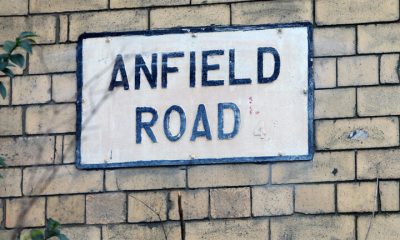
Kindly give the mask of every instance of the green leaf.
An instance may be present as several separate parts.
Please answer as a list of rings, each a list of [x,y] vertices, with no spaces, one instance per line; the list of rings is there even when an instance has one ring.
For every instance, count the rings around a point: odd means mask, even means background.
[[[33,240],[44,240],[44,235],[42,230],[34,229],[36,230],[31,230],[30,232],[30,236],[32,239]]]
[[[9,68],[5,68],[1,70],[2,72],[11,78],[14,78],[15,75],[14,74]]]
[[[36,37],[37,35],[36,33],[32,32],[22,32],[19,36],[19,38],[23,38]]]
[[[69,240],[67,236],[63,234],[59,234],[61,235],[58,235],[58,239],[61,240]]]
[[[18,65],[18,66],[22,68],[24,66],[25,60],[23,55],[21,54],[14,54],[10,56],[10,60],[14,63]]]
[[[5,159],[4,158],[0,156],[0,166],[3,167],[7,167],[7,165],[5,163]]]
[[[3,48],[7,53],[11,53],[14,48],[16,47],[16,43],[12,41],[5,41],[3,47]]]
[[[0,62],[0,71],[1,71],[8,66],[8,62]]]
[[[5,86],[1,81],[0,83],[0,94],[3,99],[5,99],[7,95],[7,92]],[[1,164],[1,159],[2,159],[0,156],[0,166]]]
[[[28,40],[24,40],[20,42],[19,45],[22,48],[26,51],[30,53],[32,53],[32,43]]]

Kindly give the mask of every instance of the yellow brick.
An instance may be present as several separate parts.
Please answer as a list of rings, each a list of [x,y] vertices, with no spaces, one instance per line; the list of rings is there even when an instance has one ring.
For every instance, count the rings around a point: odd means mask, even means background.
[[[6,199],[6,216],[5,225],[7,228],[22,227],[29,227],[44,226],[45,222],[45,198],[17,198],[13,199]]]
[[[239,2],[248,1],[246,0],[191,0],[191,4],[204,4],[221,3],[226,3]]]
[[[335,211],[335,201],[334,184],[319,184],[317,185],[301,185],[295,186],[295,212],[309,214],[330,213]]]
[[[357,43],[359,53],[371,53],[392,52],[396,52],[400,51],[400,24],[396,23],[390,24],[381,24],[361,25],[357,28],[358,32],[358,45]]]
[[[288,163],[280,163],[272,165],[272,184],[287,183],[319,182],[324,182],[349,180],[353,180],[355,177],[355,157],[353,152],[327,152],[325,153],[315,153],[313,161],[309,161]]]
[[[315,104],[314,115],[315,119],[324,118],[354,117],[355,116],[356,98],[356,93],[355,89],[348,88],[346,89],[318,90],[315,91]]]
[[[336,87],[336,59],[334,58],[315,58],[313,63],[314,75],[315,88],[331,88]]]
[[[4,86],[5,86],[6,90],[6,96],[3,100],[3,97],[0,96],[0,106],[7,105],[11,104],[10,103],[10,79],[7,77],[0,77],[0,83],[1,81]]]
[[[250,202],[250,188],[228,188],[224,189],[210,189],[210,198],[211,218],[231,218],[248,217],[251,215]]]
[[[140,30],[147,29],[148,25],[148,10],[124,10],[120,11],[87,13],[70,14],[69,40],[76,41],[81,34],[85,32],[93,32],[116,31],[125,31]]]
[[[60,22],[59,37],[59,41],[62,43],[67,41],[68,39],[68,34],[69,20],[69,16],[65,15],[61,15],[59,16]]]
[[[399,143],[399,125],[398,118],[392,117],[383,117],[379,118],[368,118],[352,119],[316,121],[316,145],[317,149],[344,149],[361,148],[382,147],[397,146]]]
[[[254,187],[252,190],[252,208],[254,216],[265,216],[284,215],[288,215],[293,214],[293,188],[289,186],[285,186],[279,187],[275,186],[273,187]]]
[[[278,23],[303,22],[305,21],[312,22],[312,1],[308,0],[283,0],[279,1],[273,1],[249,3],[238,3],[232,5],[232,24],[255,24]]]
[[[15,230],[0,230],[0,239],[11,239],[14,237],[12,236],[17,236],[17,231]]]
[[[170,220],[179,220],[178,196],[179,192],[181,195],[183,219],[187,220],[198,219],[203,219],[208,217],[209,201],[209,195],[208,190],[204,189],[200,190],[175,191],[170,193],[169,202],[171,203],[168,214]]]
[[[400,214],[394,214],[392,215],[376,215],[372,220],[370,216],[362,216],[358,217],[357,222],[358,235],[358,239],[365,239],[368,231],[368,239],[395,240],[400,239],[400,227],[399,229],[400,221]]]
[[[400,87],[396,86],[384,87],[372,87],[362,88],[358,89],[358,100],[357,104],[358,110],[358,114],[361,116],[367,116],[390,115],[400,115]]]
[[[9,135],[18,135],[22,134],[22,111],[21,107],[3,107],[5,108],[0,108],[0,117],[1,121],[0,128],[0,136]]]
[[[84,171],[76,169],[74,165],[62,165],[64,166],[33,167],[25,168],[23,172],[24,177],[23,182],[23,193],[26,195],[47,195],[56,194],[75,193],[98,192],[103,190],[103,171]]]
[[[51,100],[51,80],[50,76],[46,75],[37,75],[33,76],[27,76],[15,77],[12,81],[13,94],[12,95],[12,104],[16,105],[21,104],[45,103]]]
[[[357,157],[357,177],[360,179],[373,179],[378,177],[381,178],[400,178],[400,161],[398,161],[398,157],[400,153],[400,151],[396,149],[392,149],[390,150],[379,150],[359,151]]]
[[[263,164],[236,164],[234,165],[222,165],[204,166],[200,166],[190,167],[188,170],[188,180],[190,188],[209,187],[230,186],[260,185],[268,183],[269,169],[269,165]]]
[[[22,196],[21,190],[21,186],[22,174],[21,169],[15,168],[10,168],[8,169],[0,169],[0,176],[1,174],[0,183],[0,197]]]
[[[318,57],[319,56],[325,56],[346,55],[350,55],[355,53],[356,46],[355,27],[334,27],[332,28],[315,28],[313,36],[314,36],[314,56]]]
[[[75,127],[76,109],[74,104],[57,104],[59,105],[54,105],[36,106],[28,107],[26,111],[26,132],[31,134],[48,133],[54,133],[73,132],[75,131]]]
[[[338,86],[349,86],[366,85],[370,85],[379,84],[378,60],[378,56],[358,56],[354,57],[347,57],[338,59]]]
[[[63,163],[74,163],[75,161],[75,152],[76,148],[75,139],[76,138],[75,135],[66,135],[64,136],[63,157]]]
[[[55,196],[47,198],[47,217],[55,219],[62,224],[79,223],[84,223],[85,219],[85,195],[72,195],[70,196]]]
[[[377,188],[376,183],[372,182],[365,182],[361,183],[343,183],[337,185],[337,206],[339,212],[371,212],[377,210],[377,193],[376,195]]]
[[[67,236],[69,240],[101,240],[101,228],[96,226],[73,227],[65,227],[61,226],[61,232]]]
[[[54,137],[50,136],[39,136],[37,137],[29,137],[7,138],[0,138],[0,155],[4,156],[6,161],[5,161],[8,166],[40,165],[43,164],[52,164],[54,159]]]
[[[76,11],[91,10],[102,9],[106,9],[108,4],[108,0],[92,0],[88,1],[74,0],[62,1],[64,0],[30,0],[30,13],[50,13],[57,12]]]
[[[128,222],[144,222],[165,221],[167,218],[167,192],[144,192],[142,193],[133,193],[128,195]]]
[[[183,26],[194,26],[217,25],[228,25],[230,22],[230,10],[228,5],[214,5],[212,6],[197,6],[185,7],[167,8],[163,8],[151,10],[150,15],[150,28],[165,28]]]
[[[110,7],[113,8],[136,8],[141,7],[162,6],[169,6],[180,5],[189,4],[191,0],[141,0],[137,1],[123,0],[111,0],[110,3]]]
[[[43,16],[17,17],[4,17],[0,22],[0,33],[1,31],[0,40],[1,43],[7,40],[15,40],[21,32],[28,31],[34,32],[39,36],[34,39],[38,43],[55,43],[56,27],[56,17],[49,15],[41,15]]]
[[[304,217],[294,217],[272,218],[271,221],[271,240],[281,240],[285,239],[295,240],[299,240],[336,239],[347,239],[345,240],[355,239],[355,221],[353,216],[306,216]]]
[[[210,240],[219,240],[223,239],[236,240],[249,240],[268,239],[268,232],[269,224],[268,220],[254,220],[250,219],[248,220],[228,220],[210,221],[192,222],[186,223],[186,238],[192,240],[201,240],[205,239]]]
[[[107,191],[124,190],[146,190],[155,189],[178,188],[184,188],[186,185],[186,174],[185,168],[171,167],[173,168],[148,168],[130,169],[112,170],[106,171],[106,187]]]
[[[179,223],[167,223],[169,224],[164,223],[162,226],[159,224],[146,225],[140,224],[142,225],[133,224],[111,225],[103,226],[103,240],[119,240],[132,239],[133,235],[136,239],[145,240],[157,240],[166,239],[163,230],[164,228],[167,235],[167,239],[181,239],[180,229],[179,227]]]
[[[90,194],[86,196],[86,222],[89,224],[97,224],[120,223],[126,221],[126,193],[103,193],[101,194]]]
[[[380,82],[384,84],[389,83],[399,83],[399,77],[398,73],[399,69],[399,54],[385,54],[381,56],[380,65]]]
[[[77,84],[76,75],[74,74],[61,74],[59,75],[53,75],[52,78],[52,97],[55,102],[76,102]]]
[[[399,182],[391,181],[381,181],[379,184],[381,208],[382,211],[399,211],[400,202],[399,201]]]
[[[337,0],[333,1],[327,0],[316,0],[316,22],[321,25],[342,24],[361,23],[385,21],[391,21],[398,20],[399,16],[399,0],[359,0],[355,1],[347,0]]]
[[[11,1],[7,0],[0,0],[0,6],[2,6],[0,9],[0,16],[15,15],[24,15],[28,13],[28,1],[26,0],[15,0]]]
[[[33,47],[33,52],[29,58],[29,72],[32,74],[46,73],[53,72],[57,72],[76,71],[76,44],[56,44],[58,45],[37,46]]]

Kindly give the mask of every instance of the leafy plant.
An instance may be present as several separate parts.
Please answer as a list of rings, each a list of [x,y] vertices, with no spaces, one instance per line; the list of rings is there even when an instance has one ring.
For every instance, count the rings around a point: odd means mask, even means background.
[[[14,53],[14,51],[20,48],[21,49],[28,53],[32,53],[32,44],[36,42],[33,38],[37,37],[36,33],[30,32],[23,32],[13,41],[4,41],[3,46],[4,53],[0,54],[0,71],[11,78],[15,76],[12,68],[17,67],[23,67],[25,63],[25,56],[19,53]],[[0,81],[0,94],[4,100],[7,95],[5,85]]]
[[[68,240],[68,239],[65,235],[61,233],[60,228],[60,223],[50,218],[50,219],[47,220],[46,229],[44,230],[34,229],[22,236],[21,235],[21,240],[44,240],[49,239],[55,237],[59,239],[60,240]]]

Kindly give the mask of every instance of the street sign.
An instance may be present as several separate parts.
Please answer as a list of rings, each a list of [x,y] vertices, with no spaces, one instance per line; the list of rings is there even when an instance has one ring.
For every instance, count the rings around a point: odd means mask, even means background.
[[[77,167],[82,168],[104,168],[171,165],[308,160],[313,157],[313,92],[312,69],[312,40],[311,25],[304,23],[294,24],[228,27],[185,28],[121,33],[99,33],[83,34],[79,39],[77,51],[78,73],[77,132]]]

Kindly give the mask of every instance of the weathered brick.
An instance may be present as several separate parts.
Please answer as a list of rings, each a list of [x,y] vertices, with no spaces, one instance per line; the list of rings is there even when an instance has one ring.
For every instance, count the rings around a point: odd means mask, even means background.
[[[309,214],[330,213],[335,211],[335,192],[334,194],[335,189],[333,184],[319,184],[317,185],[301,185],[295,186],[295,212],[306,213],[304,214]]]
[[[280,240],[284,239],[299,240],[322,239],[335,239],[350,240],[355,239],[355,221],[353,216],[307,216],[303,217],[291,217],[271,218],[271,240]]]
[[[400,178],[400,161],[398,161],[398,157],[400,153],[400,151],[396,149],[391,149],[389,150],[379,150],[359,151],[357,157],[357,177],[360,179],[364,179],[385,178]]]
[[[103,171],[85,171],[76,169],[74,165],[65,165],[63,166],[33,167],[25,168],[23,172],[24,176],[23,181],[23,193],[26,195],[47,195],[54,194],[73,193],[96,192],[103,190]]]
[[[28,107],[26,111],[26,132],[30,134],[49,133],[58,133],[73,132],[75,131],[75,127],[76,109],[75,104],[57,104],[59,105],[54,105],[36,106]]]
[[[54,159],[54,164],[62,164],[62,157],[63,139],[64,137],[60,135],[61,136],[55,136]]]
[[[6,96],[3,100],[3,97],[0,96],[0,106],[7,105],[11,104],[10,103],[10,79],[7,77],[0,77],[0,81],[4,86],[6,90]]]
[[[78,226],[80,227],[61,227],[61,232],[67,236],[69,240],[101,240],[101,228],[96,226],[82,226],[84,227]]]
[[[17,198],[13,199],[6,199],[6,216],[5,225],[7,228],[22,227],[29,227],[44,226],[45,222],[45,198]]]
[[[355,53],[356,45],[356,33],[354,27],[332,27],[328,28],[315,28],[313,36],[314,38],[314,56],[318,57],[319,56],[327,56],[346,55],[350,55]]]
[[[0,136],[9,135],[18,135],[22,134],[22,108],[20,107],[2,107],[4,108],[0,108],[0,117],[1,121],[0,128]]]
[[[383,117],[379,118],[366,118],[354,119],[332,120],[316,121],[316,145],[317,149],[344,149],[361,148],[382,147],[397,146],[399,143],[399,125],[398,118],[392,117]]]
[[[63,163],[74,163],[75,161],[75,146],[76,148],[75,139],[76,139],[75,135],[65,135],[64,137],[63,156]]]
[[[285,215],[289,215],[293,213],[293,188],[289,186],[280,186],[266,187],[254,187],[252,190],[252,210],[254,216],[266,216]]]
[[[143,0],[139,1],[121,0],[111,0],[110,3],[110,7],[113,8],[137,8],[141,7],[162,6],[169,6],[180,5],[189,4],[191,0],[161,0],[163,1],[157,0]]]
[[[86,13],[72,14],[70,15],[69,40],[76,41],[81,34],[85,32],[117,31],[123,31],[142,30],[147,29],[148,25],[148,16],[147,18],[148,10],[122,10],[122,11]]]
[[[0,22],[0,33],[1,31],[0,40],[1,43],[7,40],[15,40],[16,36],[17,38],[21,32],[28,31],[34,32],[39,36],[34,39],[38,43],[54,43],[56,34],[56,17],[51,15],[41,15],[43,16],[17,17],[2,17],[2,20]]]
[[[7,0],[0,0],[0,6],[2,6],[0,9],[0,16],[15,15],[24,15],[28,13],[28,1],[26,0],[15,0],[11,1]]]
[[[380,197],[381,209],[383,211],[399,211],[400,204],[399,199],[399,182],[393,181],[380,181],[379,184]]]
[[[190,188],[211,187],[228,186],[262,185],[268,183],[269,170],[269,166],[265,164],[237,164],[235,165],[222,165],[204,166],[200,166],[190,167],[188,170],[188,182]]]
[[[130,169],[112,170],[106,171],[106,188],[108,191],[123,190],[145,190],[156,189],[179,188],[184,188],[186,185],[186,179],[185,168],[173,167],[175,168],[144,168]]]
[[[361,23],[385,21],[391,21],[398,20],[399,16],[399,0],[359,0],[355,1],[343,0],[337,0],[333,1],[327,0],[316,0],[316,22],[320,25],[343,24]]]
[[[358,89],[357,98],[358,96],[357,108],[359,116],[367,116],[390,115],[400,115],[400,86],[384,86],[382,87],[372,87],[362,88]]]
[[[355,116],[356,106],[356,90],[354,89],[349,88],[345,89],[319,90],[315,91],[315,104],[314,115],[315,119],[324,118],[354,117]]]
[[[246,0],[191,0],[191,4],[204,4],[221,3],[226,3],[239,2],[248,1]]]
[[[343,183],[337,185],[337,206],[339,212],[371,212],[377,210],[377,193],[376,195],[377,188],[376,183],[370,182],[364,182],[360,183]]]
[[[29,58],[29,72],[32,74],[36,74],[53,72],[57,72],[76,71],[76,44],[55,44],[57,45],[35,46],[33,48],[33,52]]]
[[[338,59],[338,86],[347,86],[370,85],[379,84],[378,60],[378,56],[357,56],[353,57],[346,57]]]
[[[17,236],[17,231],[15,230],[0,230],[0,239],[12,239],[13,236]]]
[[[167,8],[163,8],[151,10],[150,15],[150,28],[163,28],[183,26],[194,26],[217,25],[226,25],[230,23],[230,10],[228,5],[216,5],[214,6],[195,6],[187,7]]]
[[[76,75],[74,74],[63,74],[59,75],[53,75],[52,78],[52,97],[55,102],[72,102],[76,101],[77,85]]]
[[[312,1],[308,0],[282,0],[280,1],[273,1],[249,3],[238,3],[232,5],[232,24],[257,24],[276,23],[280,23],[312,21]]]
[[[327,152],[325,153],[315,153],[313,161],[309,161],[288,163],[280,163],[272,165],[272,184],[287,183],[319,182],[325,182],[349,180],[353,180],[355,177],[355,157],[353,152]]]
[[[0,197],[5,197],[20,196],[22,195],[21,191],[21,187],[22,173],[21,169],[15,168],[10,168],[6,169],[0,169],[0,177],[1,175],[0,182]]]
[[[392,215],[377,215],[371,220],[371,216],[361,216],[357,218],[358,239],[367,239],[366,235],[368,234],[368,239],[396,240],[400,239],[400,228],[398,227],[400,224],[400,214],[394,214]]]
[[[108,0],[93,0],[89,1],[71,0],[67,1],[59,0],[30,0],[30,13],[50,13],[57,12],[78,11],[91,10],[102,9],[106,9],[108,4]]]
[[[72,195],[70,196],[55,196],[47,198],[47,217],[55,219],[63,224],[78,223],[84,223],[85,219],[85,195]]]
[[[400,51],[400,23],[393,23],[391,24],[381,24],[361,25],[357,27],[358,33],[358,45],[357,43],[359,53],[373,53],[392,52],[396,52]]]
[[[50,76],[46,75],[37,75],[33,76],[27,76],[15,77],[12,82],[13,93],[12,98],[12,104],[16,105],[21,104],[45,103],[51,100],[51,80]]]
[[[167,235],[167,239],[181,239],[179,224],[177,223],[173,223],[165,224],[161,225],[159,224],[145,225],[129,224],[111,225],[103,226],[103,240],[119,240],[132,239],[132,235],[136,239],[145,240],[166,239],[165,234]]]
[[[40,136],[36,137],[29,137],[7,138],[0,138],[0,154],[5,157],[5,163],[9,166],[39,165],[44,164],[52,164],[54,159],[54,137],[50,136]]]
[[[59,35],[59,42],[63,43],[66,42],[67,42],[68,38],[69,19],[69,16],[67,15],[60,15],[59,18],[60,22]]]
[[[250,202],[250,188],[228,188],[224,189],[210,189],[210,198],[211,218],[231,218],[248,217],[251,215]]]
[[[179,192],[181,195],[182,209],[183,215],[183,219],[187,220],[198,219],[203,219],[208,217],[209,201],[209,194],[208,190],[204,189],[200,190],[174,191],[170,193],[169,200],[170,206],[168,214],[170,220],[179,220],[178,196]]]
[[[126,193],[103,193],[101,194],[90,194],[86,196],[86,222],[90,224],[97,224],[120,223],[126,221]]]
[[[186,223],[186,235],[187,239],[196,240],[204,239],[211,240],[229,239],[230,240],[247,240],[264,239],[268,239],[268,232],[269,224],[268,220],[252,220],[228,220],[210,221],[192,222]]]
[[[399,77],[399,63],[400,59],[399,58],[399,54],[384,54],[381,56],[380,63],[380,82],[383,84],[398,83],[400,82]]]
[[[336,58],[315,58],[314,61],[313,65],[314,75],[315,88],[331,88],[336,87]]]
[[[128,222],[152,222],[165,221],[167,218],[167,192],[143,192],[141,193],[133,193],[128,195]]]

